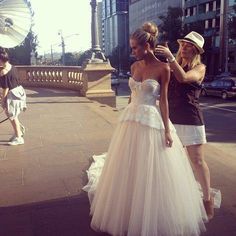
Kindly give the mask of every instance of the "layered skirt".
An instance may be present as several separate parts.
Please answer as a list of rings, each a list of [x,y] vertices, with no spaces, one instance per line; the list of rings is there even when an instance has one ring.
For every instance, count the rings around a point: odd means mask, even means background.
[[[91,226],[94,230],[106,232],[112,235],[121,236],[125,235],[134,236],[175,236],[179,235],[190,236],[200,235],[205,229],[204,223],[207,219],[198,185],[195,179],[186,153],[175,131],[174,127],[170,123],[173,142],[173,146],[169,149],[165,144],[165,135],[162,123],[156,124],[161,121],[161,117],[157,108],[142,107],[146,112],[153,113],[153,121],[150,121],[150,113],[147,120],[144,116],[135,116],[132,110],[137,108],[128,107],[123,113],[117,126],[112,139],[107,153],[99,156],[94,156],[94,161],[87,172],[89,181],[84,190],[88,192],[91,205],[91,213],[92,217]]]

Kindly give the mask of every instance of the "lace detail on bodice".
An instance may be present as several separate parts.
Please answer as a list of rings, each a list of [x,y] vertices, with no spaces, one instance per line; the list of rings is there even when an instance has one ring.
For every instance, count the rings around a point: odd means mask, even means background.
[[[131,99],[132,103],[140,104],[153,105],[155,106],[156,105],[156,101],[160,93],[160,85],[156,80],[152,79],[148,79],[141,82],[139,82],[135,80],[132,78],[130,78],[129,82],[129,86],[131,90]]]
[[[123,112],[120,117],[120,122],[125,121],[132,121],[139,122],[142,124],[158,129],[165,129],[160,112],[159,108],[156,103],[157,100],[160,94],[160,84],[156,80],[152,79],[148,79],[141,82],[136,81],[132,78],[130,78],[129,83],[130,88],[132,93],[131,94],[131,103],[127,106]],[[170,123],[170,129],[175,130],[174,126]]]

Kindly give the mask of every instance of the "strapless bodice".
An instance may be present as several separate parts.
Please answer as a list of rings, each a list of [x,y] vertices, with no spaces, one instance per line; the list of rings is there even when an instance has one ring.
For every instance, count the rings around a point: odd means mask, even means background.
[[[151,79],[147,79],[141,82],[134,80],[136,79],[130,78],[129,81],[129,86],[131,90],[131,99],[132,103],[150,105],[156,105],[156,101],[160,94],[160,85],[157,80]]]
[[[138,122],[144,125],[161,130],[165,129],[160,112],[159,106],[157,106],[156,102],[160,94],[160,86],[159,82],[153,79],[148,79],[141,82],[137,81],[130,77],[129,84],[131,91],[131,103],[125,108],[120,117],[119,121],[122,122],[127,121],[131,121]],[[173,126],[170,121],[170,129],[175,130]]]

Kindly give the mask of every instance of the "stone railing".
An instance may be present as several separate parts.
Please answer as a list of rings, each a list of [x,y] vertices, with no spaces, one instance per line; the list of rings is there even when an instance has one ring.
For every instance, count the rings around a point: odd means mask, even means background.
[[[84,96],[88,98],[114,107],[116,104],[115,94],[113,90],[111,90],[111,73],[114,69],[107,63],[100,63],[98,64],[89,64],[85,67],[73,66],[17,66],[18,72],[22,85],[26,87],[39,87],[54,88],[69,89],[78,91],[80,96]]]
[[[84,97],[87,89],[87,82],[83,76],[83,71],[81,67],[73,67],[67,66],[63,67],[59,66],[17,66],[18,71],[19,75],[22,85],[29,87],[49,87],[69,89],[76,90]]]

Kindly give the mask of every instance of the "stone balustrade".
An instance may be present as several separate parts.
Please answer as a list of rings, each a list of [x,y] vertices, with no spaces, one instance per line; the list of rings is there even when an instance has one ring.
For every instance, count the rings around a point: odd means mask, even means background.
[[[17,66],[18,71],[21,82],[23,86],[30,87],[49,87],[69,89],[76,90],[83,96],[85,95],[87,84],[83,77],[83,71],[81,67],[73,66],[63,66],[65,67],[59,66]]]
[[[87,97],[92,100],[96,100],[100,102],[114,107],[116,105],[114,92],[111,88],[111,74],[110,74],[113,69],[110,65],[101,63],[96,65],[88,65],[84,67],[74,66],[17,66],[18,71],[21,84],[25,87],[39,87],[69,89],[78,91],[79,95]]]

